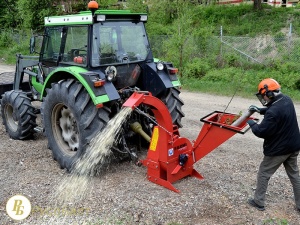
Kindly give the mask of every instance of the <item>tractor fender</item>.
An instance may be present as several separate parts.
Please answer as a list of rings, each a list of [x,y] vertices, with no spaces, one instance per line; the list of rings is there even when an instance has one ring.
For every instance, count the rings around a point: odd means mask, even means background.
[[[51,88],[51,84],[59,82],[59,81],[72,78],[78,80],[85,88],[89,94],[92,100],[95,105],[115,100],[120,98],[119,94],[114,86],[111,82],[105,82],[104,86],[98,87],[94,87],[94,83],[93,80],[97,78],[101,78],[101,79],[105,80],[105,76],[100,70],[90,71],[84,68],[75,66],[71,66],[69,67],[61,67],[57,68],[47,75],[47,77],[44,83],[40,89],[41,93],[41,99],[46,96],[46,89]]]
[[[144,90],[151,92],[155,97],[163,91],[170,88],[176,87],[181,85],[176,75],[169,75],[168,70],[166,69],[159,71],[156,67],[156,63],[149,63],[145,65],[145,76],[143,76],[143,82]]]

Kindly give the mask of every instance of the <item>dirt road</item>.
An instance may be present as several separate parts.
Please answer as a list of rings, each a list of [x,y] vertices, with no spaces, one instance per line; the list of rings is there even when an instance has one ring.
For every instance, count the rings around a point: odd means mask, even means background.
[[[8,199],[17,194],[22,194],[30,200],[33,210],[29,217],[18,223],[23,224],[149,224],[182,224],[186,225],[241,224],[288,224],[293,225],[300,224],[300,214],[295,211],[292,188],[283,168],[279,169],[269,182],[266,205],[266,211],[260,212],[248,206],[246,202],[249,196],[252,196],[255,186],[257,169],[262,158],[262,141],[254,136],[250,131],[243,135],[237,134],[204,158],[195,164],[195,169],[203,175],[205,179],[188,178],[180,180],[173,185],[182,192],[178,194],[146,180],[146,168],[136,166],[129,162],[111,166],[105,174],[100,177],[93,178],[87,196],[84,201],[79,204],[69,204],[68,208],[61,208],[53,204],[52,193],[67,175],[52,158],[51,151],[47,149],[47,140],[40,134],[35,136],[35,140],[23,141],[12,140],[7,135],[1,122],[0,132],[0,224],[16,224],[6,215],[5,206]],[[224,111],[231,97],[217,96],[200,93],[193,93],[183,90],[181,96],[185,103],[183,110],[186,116],[183,120],[184,128],[180,129],[180,134],[190,140],[194,140],[201,128],[200,118],[215,110]],[[254,97],[250,99],[235,97],[225,112],[238,113],[245,110],[252,104],[258,105],[258,100]],[[300,104],[296,104],[297,115],[300,122]]]

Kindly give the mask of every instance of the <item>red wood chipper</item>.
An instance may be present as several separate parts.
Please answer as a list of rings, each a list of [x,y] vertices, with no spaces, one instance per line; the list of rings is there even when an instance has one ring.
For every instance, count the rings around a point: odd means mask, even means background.
[[[134,92],[130,97],[123,105],[123,107],[131,107],[133,110],[141,104],[149,105],[157,121],[157,126],[154,127],[146,159],[139,161],[148,168],[147,173],[148,180],[165,187],[176,192],[180,192],[171,184],[185,177],[192,176],[202,180],[204,178],[192,167],[196,162],[215,149],[227,140],[237,133],[244,134],[248,129],[246,121],[250,119],[258,120],[250,116],[251,112],[244,113],[242,116],[235,114],[226,113],[217,111],[211,113],[201,119],[204,124],[196,140],[191,143],[188,139],[180,136],[177,126],[173,125],[171,116],[165,104],[161,101],[147,92]]]

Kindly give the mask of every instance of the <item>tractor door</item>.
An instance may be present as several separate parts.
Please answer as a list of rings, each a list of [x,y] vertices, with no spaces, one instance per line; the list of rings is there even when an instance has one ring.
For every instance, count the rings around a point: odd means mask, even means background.
[[[87,59],[88,27],[86,26],[77,26],[69,27],[61,26],[59,27],[46,27],[44,39],[40,57],[40,60],[42,64],[45,75],[47,75],[54,69],[59,65],[64,66],[72,65],[81,66],[85,67],[87,62],[86,57]]]
[[[63,27],[46,27],[45,34],[42,47],[40,56],[40,60],[45,67],[56,67],[58,64],[60,53],[62,39],[64,32],[64,31]]]

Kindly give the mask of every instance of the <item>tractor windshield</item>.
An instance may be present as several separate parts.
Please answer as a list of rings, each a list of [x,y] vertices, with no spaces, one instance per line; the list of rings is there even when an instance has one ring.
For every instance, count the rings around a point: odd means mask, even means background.
[[[148,54],[150,48],[144,26],[142,22],[135,23],[130,21],[107,22],[95,24],[93,30],[92,55],[92,66],[96,67],[97,66],[108,64],[118,64],[134,62],[145,60]]]

